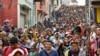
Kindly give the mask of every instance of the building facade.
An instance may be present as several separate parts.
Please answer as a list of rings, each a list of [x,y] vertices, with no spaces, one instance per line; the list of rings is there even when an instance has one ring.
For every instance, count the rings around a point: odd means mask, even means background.
[[[35,19],[34,10],[34,5],[33,4],[34,0],[1,0],[0,3],[0,25],[3,26],[5,20],[9,20],[9,21],[12,27],[14,25],[18,26],[18,28],[24,28],[25,25],[27,25],[31,27],[32,26],[36,23],[35,22],[34,17]]]
[[[36,21],[37,23],[40,22],[42,23],[45,19],[45,18],[49,18],[49,12],[50,0],[35,0],[35,4],[36,12],[35,10],[36,16]]]
[[[78,4],[77,0],[62,0],[63,4],[69,6],[74,5],[78,5]]]
[[[55,11],[59,9],[60,8],[62,4],[62,0],[54,0],[54,9]]]
[[[23,28],[25,25],[32,26],[36,23],[33,22],[35,22],[34,17],[33,13],[34,15],[33,10],[33,1],[35,0],[18,0],[17,11],[18,11],[17,16],[18,14],[18,23],[17,21],[18,25],[18,28]]]
[[[17,25],[17,0],[1,0],[0,3],[1,7],[0,5],[0,25],[3,26],[4,25],[4,21],[7,20],[9,20],[11,25],[11,26],[16,25]]]

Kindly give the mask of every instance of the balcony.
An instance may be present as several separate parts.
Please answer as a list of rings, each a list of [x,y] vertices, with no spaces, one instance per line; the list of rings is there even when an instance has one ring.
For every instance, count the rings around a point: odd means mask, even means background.
[[[32,9],[32,0],[18,0],[20,5],[27,7],[31,9]]]
[[[33,0],[36,2],[40,2],[45,0]]]
[[[100,7],[100,0],[93,0],[91,1],[92,7]]]
[[[94,5],[100,5],[100,1],[92,1],[91,4]]]
[[[100,1],[100,0],[90,0],[93,1]]]

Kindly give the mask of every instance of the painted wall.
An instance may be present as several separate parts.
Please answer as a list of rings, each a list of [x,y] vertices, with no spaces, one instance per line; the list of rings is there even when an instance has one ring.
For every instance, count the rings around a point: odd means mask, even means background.
[[[3,25],[5,19],[6,20],[7,19],[11,21],[11,25],[17,25],[17,0],[11,0],[13,1],[9,0],[3,0],[1,1],[3,5],[2,9],[1,7],[0,10],[0,25]]]

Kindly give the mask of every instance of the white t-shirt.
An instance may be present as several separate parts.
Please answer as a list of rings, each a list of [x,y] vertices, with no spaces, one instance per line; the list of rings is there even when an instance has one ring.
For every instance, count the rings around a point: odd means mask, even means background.
[[[54,38],[53,42],[55,46],[55,50],[57,50],[59,46],[55,45],[57,44],[57,40],[55,39]],[[60,44],[63,43],[63,40],[60,39]]]
[[[96,38],[96,33],[95,32],[91,32],[90,35],[90,41],[91,41]]]
[[[32,40],[28,39],[26,44],[25,47],[30,48],[36,43]]]
[[[38,43],[36,46],[37,49],[38,47],[39,51],[40,52],[43,48],[44,50],[44,45],[42,43]]]

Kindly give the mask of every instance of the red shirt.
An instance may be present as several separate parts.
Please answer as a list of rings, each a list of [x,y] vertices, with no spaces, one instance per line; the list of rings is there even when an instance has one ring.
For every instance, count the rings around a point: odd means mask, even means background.
[[[11,51],[15,50],[10,46],[3,49],[3,56],[7,56],[11,53],[13,52]],[[25,48],[21,47],[21,48],[24,52],[25,53],[24,56],[28,56],[28,52]]]
[[[80,36],[82,37],[84,34],[85,29],[81,26],[80,25],[81,31]]]

